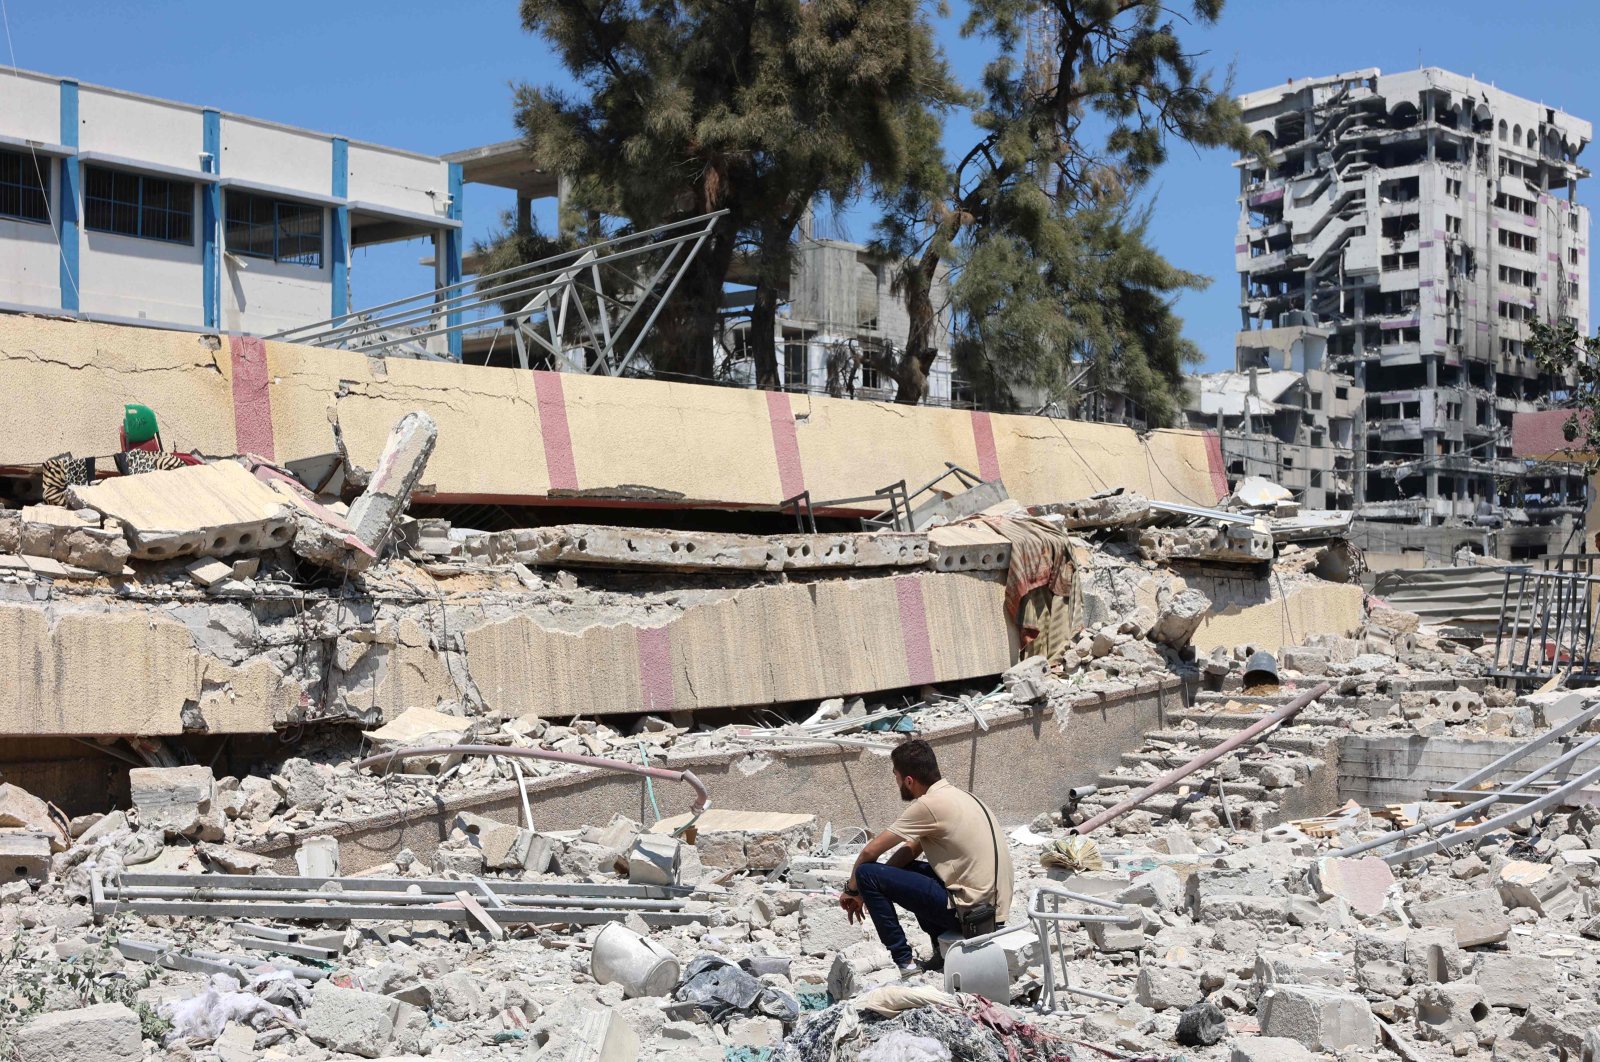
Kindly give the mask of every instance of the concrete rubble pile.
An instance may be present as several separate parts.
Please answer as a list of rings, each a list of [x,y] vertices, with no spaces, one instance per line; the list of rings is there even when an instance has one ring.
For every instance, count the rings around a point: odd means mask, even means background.
[[[64,505],[0,510],[0,602],[65,654],[116,615],[174,642],[172,675],[141,678],[175,726],[58,730],[112,764],[105,793],[60,784],[38,758],[35,786],[0,783],[0,1055],[22,1059],[260,1058],[833,1059],[933,1058],[1270,1060],[1388,1058],[1599,1058],[1600,822],[1589,809],[1558,806],[1415,861],[1335,852],[1461,805],[1431,797],[1469,753],[1480,763],[1590,709],[1591,694],[1558,687],[1523,696],[1491,683],[1492,651],[1363,595],[1339,515],[1300,511],[1272,486],[1247,482],[1218,508],[1172,505],[1121,492],[1026,508],[986,483],[982,501],[918,531],[740,534],[576,523],[484,531],[408,512],[438,435],[426,414],[403,417],[373,470],[351,469],[352,498],[322,495],[287,469],[248,454],[66,487]],[[872,933],[836,905],[856,852],[896,807],[883,757],[905,734],[925,735],[962,763],[961,781],[1001,808],[1019,878],[1008,932],[951,956],[982,965],[983,998],[932,972],[904,980]],[[1043,934],[1028,910],[1066,889],[1063,910],[1117,915]],[[1164,777],[1266,722],[1270,727],[1168,785]],[[836,626],[784,627],[801,603]],[[267,725],[231,725],[254,703],[273,706]],[[1291,717],[1270,721],[1324,682],[1328,689]],[[1046,747],[1064,763],[1022,761]]]

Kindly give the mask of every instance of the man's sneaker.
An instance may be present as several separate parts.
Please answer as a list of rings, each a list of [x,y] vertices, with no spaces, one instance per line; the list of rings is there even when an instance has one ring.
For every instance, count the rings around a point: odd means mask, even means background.
[[[920,963],[914,961],[908,965],[897,965],[897,970],[901,980],[905,980],[916,977],[921,975],[924,971]]]
[[[942,973],[945,965],[944,955],[936,951],[930,958],[919,960],[917,964],[921,971],[928,973]]]

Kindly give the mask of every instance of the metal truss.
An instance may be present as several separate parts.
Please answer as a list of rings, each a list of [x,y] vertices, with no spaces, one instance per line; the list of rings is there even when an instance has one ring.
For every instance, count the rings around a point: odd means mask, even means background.
[[[440,336],[504,328],[511,330],[521,367],[618,376],[630,372],[662,309],[692,265],[725,210],[624,235],[550,257],[271,335],[265,338],[330,348],[429,356],[428,341]]]

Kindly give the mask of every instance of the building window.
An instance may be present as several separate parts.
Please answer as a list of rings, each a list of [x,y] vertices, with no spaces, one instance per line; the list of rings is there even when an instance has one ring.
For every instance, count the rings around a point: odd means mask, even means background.
[[[49,220],[47,195],[44,175],[50,172],[49,159],[39,160],[32,156],[10,151],[0,151],[0,216],[31,221],[45,222]]]
[[[226,196],[226,241],[228,251],[233,254],[270,259],[282,263],[321,267],[323,256],[323,207],[231,191]]]
[[[878,369],[863,362],[860,367],[861,380],[860,385],[863,389],[872,390],[880,389],[882,385]]]
[[[84,169],[84,224],[89,230],[167,242],[189,244],[193,242],[194,187],[193,183],[89,166]]]
[[[1445,221],[1446,233],[1454,235],[1460,235],[1462,228],[1462,218],[1449,215],[1446,215]]]
[[[1462,181],[1458,179],[1446,178],[1445,181],[1446,194],[1453,197],[1460,198],[1462,191]]]
[[[1339,400],[1344,400],[1348,399],[1348,387],[1335,387],[1335,397]]]
[[[808,346],[803,338],[789,338],[784,341],[783,353],[784,359],[783,372],[784,389],[799,391],[808,390]]]
[[[1575,266],[1579,264],[1579,252],[1577,248],[1571,248],[1569,251],[1569,263]]]
[[[1578,229],[1578,215],[1576,211],[1568,213],[1568,224],[1570,230],[1575,231]]]

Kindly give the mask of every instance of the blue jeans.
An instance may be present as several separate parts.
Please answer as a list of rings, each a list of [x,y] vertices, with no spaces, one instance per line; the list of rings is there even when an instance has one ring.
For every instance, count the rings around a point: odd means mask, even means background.
[[[903,908],[915,917],[920,928],[931,937],[937,957],[937,939],[940,934],[958,929],[955,913],[950,906],[949,894],[926,861],[916,861],[901,869],[881,863],[864,863],[856,869],[856,884],[879,937],[897,965],[903,967],[911,965],[915,958],[898,918],[896,907]]]

